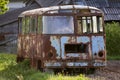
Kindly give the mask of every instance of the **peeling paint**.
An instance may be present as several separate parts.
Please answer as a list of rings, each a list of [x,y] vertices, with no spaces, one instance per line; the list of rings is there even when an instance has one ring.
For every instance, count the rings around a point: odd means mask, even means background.
[[[69,62],[68,61],[67,66],[77,67],[84,66],[84,67],[89,65],[88,64],[87,62]]]
[[[60,49],[60,39],[58,38],[57,40],[56,36],[52,36],[50,37],[51,45],[51,46],[55,47],[55,48],[57,52],[56,54],[58,55],[55,57],[60,58],[60,52],[61,54]]]
[[[98,54],[100,51],[104,51],[105,50],[104,37],[102,36],[92,36],[92,53],[94,57],[94,54]]]
[[[62,54],[62,58],[65,58],[65,54],[64,56],[65,50],[64,51],[65,47],[64,45],[67,43],[68,43],[69,37],[61,37],[61,44]]]
[[[80,36],[82,37],[77,37],[77,43],[86,43],[90,42],[90,38],[87,36]]]

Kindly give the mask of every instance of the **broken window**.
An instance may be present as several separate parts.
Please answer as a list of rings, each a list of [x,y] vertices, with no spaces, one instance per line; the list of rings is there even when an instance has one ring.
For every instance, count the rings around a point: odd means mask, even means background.
[[[83,33],[92,33],[92,22],[91,17],[82,17],[82,21],[83,25],[82,24],[83,29]]]
[[[37,22],[38,26],[37,32],[39,33],[42,33],[42,25],[43,27],[42,22],[42,16],[38,16],[38,24]]]
[[[22,20],[22,34],[26,33],[25,32],[25,27],[26,29],[25,24],[25,17],[23,17]]]
[[[37,27],[37,16],[31,16],[30,23],[29,22],[30,26],[30,33],[36,33]]]
[[[27,17],[28,16],[22,18],[22,34],[36,33],[37,29],[37,27],[41,25],[40,23],[38,26],[38,17],[36,16],[31,16]],[[21,25],[21,24],[20,23],[20,25]]]
[[[92,17],[93,21],[93,32],[96,33],[103,32],[102,21],[102,17],[96,16],[94,16]]]
[[[26,34],[29,33],[30,20],[30,17],[23,17],[22,20],[22,34]]]
[[[65,44],[65,52],[68,53],[87,53],[88,51],[88,45],[86,44],[81,44],[83,43],[79,44]]]
[[[82,33],[82,21],[80,15],[77,19],[77,23],[78,27],[77,25],[78,29],[77,33],[80,34]]]
[[[77,16],[77,28],[78,26],[77,31],[78,34],[85,33],[96,33],[103,32],[102,19],[102,17],[97,16],[85,17]]]

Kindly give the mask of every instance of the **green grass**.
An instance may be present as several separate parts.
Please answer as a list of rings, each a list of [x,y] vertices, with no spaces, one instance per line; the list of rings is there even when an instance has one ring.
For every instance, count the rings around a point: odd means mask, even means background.
[[[8,68],[9,65],[14,65],[12,66],[16,65],[16,61],[15,63],[16,58],[15,60],[16,55],[11,54],[10,56],[10,54],[6,54],[0,53],[0,71],[5,69]]]
[[[33,69],[30,68],[30,64],[28,60],[26,60],[18,64],[16,62],[16,55],[12,54],[0,54],[0,80],[89,80],[88,78],[81,74],[76,76],[67,76],[60,74],[56,75],[47,73],[43,73],[37,70]]]
[[[107,56],[108,59],[117,60],[115,59],[120,60],[120,24],[118,23],[113,22],[105,25],[106,31],[106,42],[107,54],[108,58]]]
[[[120,56],[109,56],[108,54],[107,59],[108,60],[120,60]]]

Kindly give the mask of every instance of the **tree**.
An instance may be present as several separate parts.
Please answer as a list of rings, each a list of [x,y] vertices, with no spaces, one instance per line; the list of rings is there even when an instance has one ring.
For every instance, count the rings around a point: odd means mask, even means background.
[[[8,9],[7,4],[8,6],[9,0],[0,0],[0,14],[4,14]]]

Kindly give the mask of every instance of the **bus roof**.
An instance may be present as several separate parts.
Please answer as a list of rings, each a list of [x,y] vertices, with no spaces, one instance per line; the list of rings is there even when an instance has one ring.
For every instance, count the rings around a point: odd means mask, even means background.
[[[101,10],[95,7],[88,6],[78,5],[64,5],[62,6],[55,6],[42,8],[35,9],[22,12],[19,16],[20,17],[28,16],[33,15],[41,15],[45,13],[45,12],[52,11],[64,10],[69,9],[77,9],[75,10],[79,9],[78,10],[84,9],[88,9],[95,10],[99,11],[99,13],[103,13]]]

